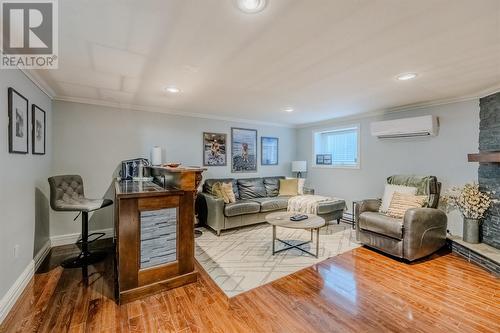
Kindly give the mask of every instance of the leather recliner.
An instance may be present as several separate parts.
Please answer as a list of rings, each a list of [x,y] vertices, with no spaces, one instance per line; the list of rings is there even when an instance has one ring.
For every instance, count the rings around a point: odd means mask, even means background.
[[[379,212],[379,208],[381,204],[381,199],[373,199],[361,201],[356,204],[355,219],[358,241],[367,246],[377,249],[393,256],[411,261],[427,256],[444,246],[446,242],[447,216],[442,210],[437,209],[440,195],[441,185],[434,176],[421,177],[417,176],[397,175],[386,178],[388,184],[418,187],[417,195],[425,195],[429,196],[427,208],[413,208],[406,211],[403,219],[396,219]]]

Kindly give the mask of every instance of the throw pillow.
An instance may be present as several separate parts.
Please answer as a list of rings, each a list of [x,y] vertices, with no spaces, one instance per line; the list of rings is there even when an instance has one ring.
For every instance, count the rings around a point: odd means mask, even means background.
[[[279,194],[281,196],[297,196],[298,194],[298,179],[294,178],[296,179],[280,179],[280,183]]]
[[[298,178],[298,193],[299,195],[303,195],[304,193],[305,178]]]
[[[224,196],[224,199],[225,203],[234,203],[236,200],[235,195],[233,191],[233,187],[231,183],[223,183],[221,186],[222,191]]]
[[[403,218],[407,210],[411,208],[420,208],[425,206],[427,202],[428,196],[424,195],[419,196],[415,195],[395,192],[394,194],[387,212],[387,216],[388,215],[395,218]]]
[[[222,184],[221,182],[217,182],[213,184],[211,189],[212,195],[213,195],[217,198],[225,199],[224,200],[224,202],[227,203],[222,188]]]
[[[298,190],[298,195],[303,195],[304,193],[304,188],[306,179],[304,178],[300,178],[286,177],[286,179],[297,179],[298,181],[298,187],[297,192]]]
[[[393,195],[395,192],[415,195],[418,189],[414,187],[410,187],[399,185],[386,184],[385,187],[384,194],[382,198],[382,202],[378,212],[380,212],[385,214],[387,211],[391,202]]]

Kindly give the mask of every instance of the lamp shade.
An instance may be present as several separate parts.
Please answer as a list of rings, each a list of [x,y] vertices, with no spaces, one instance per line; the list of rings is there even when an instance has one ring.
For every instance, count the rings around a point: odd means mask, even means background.
[[[292,164],[292,172],[306,172],[307,170],[307,161],[293,161]]]

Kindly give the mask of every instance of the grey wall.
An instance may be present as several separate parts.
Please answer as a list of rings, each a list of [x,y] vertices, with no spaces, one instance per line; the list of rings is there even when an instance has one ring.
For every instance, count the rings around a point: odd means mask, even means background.
[[[0,100],[1,106],[0,127],[2,131],[0,138],[0,210],[1,214],[0,251],[0,266],[2,270],[0,277],[0,297],[4,296],[7,291],[28,265],[38,251],[49,238],[49,231],[48,198],[49,194],[47,180],[51,165],[51,139],[52,125],[51,100],[44,94],[19,70],[1,70],[0,77]],[[37,104],[41,108],[46,111],[47,129],[46,155],[31,155],[31,141],[30,144],[30,153],[26,155],[8,153],[8,116],[7,107],[8,95],[7,90],[11,86],[28,99],[29,103],[29,116],[30,128],[29,139],[31,140],[31,103]],[[17,244],[19,250],[17,259],[14,255],[14,248]]]
[[[481,152],[496,151],[500,151],[500,92],[480,99],[480,123],[479,148]],[[500,203],[493,203],[493,204],[486,217],[482,226],[483,242],[500,249]],[[479,183],[482,189],[493,192],[495,199],[500,199],[500,163],[481,163],[479,167]]]
[[[258,173],[231,174],[235,177],[248,177],[268,175],[290,175],[291,163],[295,155],[295,129],[280,127],[261,126],[257,125],[179,116],[157,113],[133,111],[106,107],[55,101],[54,106],[54,174],[72,173],[81,174],[84,180],[86,195],[96,197],[113,194],[110,190],[113,174],[122,160],[138,157],[149,157],[151,146],[158,145],[164,148],[164,161],[179,161],[187,165],[202,165],[202,135],[203,131],[227,133],[229,142],[231,126],[257,129],[259,138],[258,146],[260,156],[260,136],[279,136],[280,165],[276,166],[261,166],[259,155]],[[51,235],[61,235],[80,232],[80,224],[72,221],[73,214],[51,212]],[[91,229],[97,229],[112,227],[112,207],[94,215],[91,219]],[[211,167],[204,174],[204,178],[231,176],[230,163],[225,167]]]
[[[384,186],[385,178],[393,174],[411,174],[434,175],[442,182],[444,190],[454,185],[460,185],[466,182],[477,181],[478,163],[467,163],[467,153],[478,151],[479,113],[479,100],[473,100],[464,102],[407,111],[349,121],[341,121],[326,123],[321,126],[302,128],[298,130],[297,141],[297,158],[308,160],[309,170],[307,174],[307,184],[316,189],[319,194],[333,195],[346,199],[350,211],[353,200],[382,197]],[[361,124],[361,169],[329,169],[311,168],[312,156],[312,135],[313,129],[344,124]],[[432,114],[438,116],[441,124],[440,131],[438,137],[402,139],[378,139],[370,135],[370,123],[374,121],[418,116]],[[453,235],[462,235],[462,221],[460,215],[456,212],[452,212],[449,216],[449,229]]]

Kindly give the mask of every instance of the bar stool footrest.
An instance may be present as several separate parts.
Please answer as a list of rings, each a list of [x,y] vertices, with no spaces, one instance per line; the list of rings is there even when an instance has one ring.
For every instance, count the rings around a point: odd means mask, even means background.
[[[99,232],[95,232],[97,233],[92,233],[88,235],[88,238],[98,235],[98,236],[91,240],[87,240],[87,244],[90,244],[98,240],[104,236],[105,236],[105,233]],[[79,239],[76,244],[80,244],[84,241],[81,239]]]
[[[65,268],[79,268],[90,265],[102,261],[107,255],[107,253],[102,251],[95,251],[97,252],[92,252],[85,255],[82,253],[76,257],[72,257],[65,260],[60,265]]]

